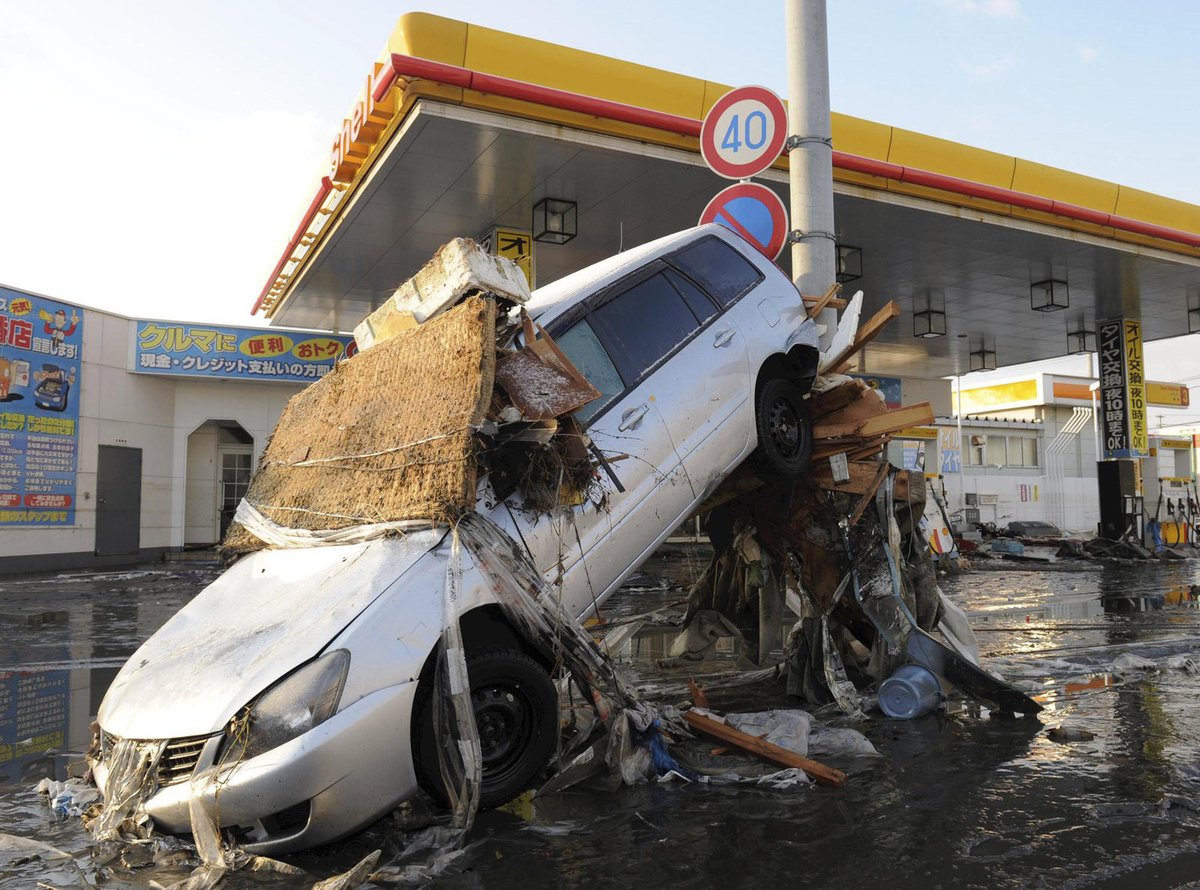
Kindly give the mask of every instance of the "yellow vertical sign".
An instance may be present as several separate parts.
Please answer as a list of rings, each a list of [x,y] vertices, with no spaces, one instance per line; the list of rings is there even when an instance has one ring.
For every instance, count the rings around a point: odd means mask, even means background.
[[[1147,423],[1144,366],[1141,326],[1140,321],[1131,319],[1123,319],[1123,328],[1128,410],[1129,414],[1129,444],[1131,456],[1144,457],[1149,455]]]
[[[524,273],[531,289],[535,288],[534,243],[530,231],[517,230],[497,227],[492,230],[490,249],[492,254],[512,260]]]

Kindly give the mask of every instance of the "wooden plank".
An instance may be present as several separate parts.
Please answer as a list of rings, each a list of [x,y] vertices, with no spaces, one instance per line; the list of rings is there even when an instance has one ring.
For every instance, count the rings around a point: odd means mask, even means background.
[[[708,709],[709,704],[706,696],[693,678],[689,678],[688,685],[689,692],[692,703],[697,707]]]
[[[879,468],[874,479],[856,507],[850,519],[850,524],[855,525],[859,520],[868,506],[891,469],[891,465],[884,461],[879,464]]]
[[[810,318],[814,318],[827,307],[831,307],[839,309],[845,308],[847,301],[835,299],[842,289],[842,284],[834,282],[821,297],[814,297],[802,295],[802,300],[805,304]]]
[[[929,402],[923,402],[891,410],[886,414],[863,422],[858,430],[858,434],[865,437],[871,437],[882,434],[892,433],[905,428],[934,422],[935,416]]]
[[[861,421],[853,421],[842,423],[822,423],[814,426],[813,434],[816,441],[855,437],[862,438],[872,438],[879,435],[890,433],[915,425],[932,422],[934,418],[930,403],[925,402],[890,410]]]
[[[846,423],[851,421],[860,422],[888,412],[889,408],[877,392],[869,389],[861,398],[850,403],[841,409],[823,417],[822,422],[826,424]]]
[[[812,396],[808,399],[810,412],[814,419],[819,419],[830,414],[863,397],[868,387],[860,381],[852,380],[841,385]]]
[[[872,444],[866,445],[859,448],[848,453],[849,460],[858,460],[872,457],[882,452],[884,448],[890,440],[890,437],[884,437],[879,440],[873,440]]]
[[[864,324],[860,326],[853,342],[838,355],[828,363],[827,367],[835,369],[839,368],[864,346],[880,334],[891,320],[899,316],[901,311],[899,304],[895,301],[890,301]]]
[[[878,472],[879,465],[878,461],[862,460],[853,460],[848,462],[850,478],[847,482],[834,482],[832,471],[828,461],[814,461],[811,478],[814,485],[819,488],[830,491],[863,495],[869,490]],[[896,499],[907,499],[908,483],[908,471],[899,471],[896,481]]]
[[[822,309],[827,308],[842,310],[848,305],[848,301],[840,298],[832,298],[817,310],[818,312]],[[814,309],[810,307],[816,307],[823,298],[811,295],[803,295],[802,298],[807,309],[812,313]],[[814,315],[809,316],[814,318]]]
[[[689,711],[683,715],[690,728],[701,734],[770,762],[786,767],[801,769],[818,783],[834,787],[843,787],[847,776],[841,771],[740,731],[708,716]]]

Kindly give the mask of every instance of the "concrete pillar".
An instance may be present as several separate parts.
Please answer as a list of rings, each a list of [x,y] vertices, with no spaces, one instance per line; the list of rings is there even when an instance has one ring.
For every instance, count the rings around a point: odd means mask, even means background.
[[[788,105],[790,188],[790,214],[794,240],[791,251],[793,280],[803,294],[821,294],[835,279],[836,269],[832,177],[832,153],[826,0],[785,0],[785,23],[788,69]],[[827,346],[836,326],[836,310],[826,309],[818,320],[827,327],[821,346]]]

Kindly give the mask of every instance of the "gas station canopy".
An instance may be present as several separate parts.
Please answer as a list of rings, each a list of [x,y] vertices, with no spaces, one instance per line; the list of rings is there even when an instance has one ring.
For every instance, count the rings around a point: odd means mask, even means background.
[[[706,169],[698,150],[699,121],[730,87],[421,13],[403,16],[333,144],[329,168],[254,308],[279,325],[348,330],[379,305],[443,243],[456,236],[485,237],[497,227],[528,237],[536,204],[548,197],[576,204],[577,236],[563,243],[532,242],[535,284],[539,286],[616,252],[695,224],[709,199],[728,183]],[[864,290],[867,313],[895,298],[907,315],[871,345],[867,361],[872,372],[932,377],[968,372],[971,352],[990,351],[1001,366],[1065,355],[1070,332],[1095,331],[1098,317],[1140,317],[1148,341],[1187,333],[1189,299],[1200,301],[1200,207],[1038,164],[835,113],[833,117],[835,216],[839,246],[860,250],[847,265],[847,291]],[[913,312],[945,312],[945,337],[914,337]],[[1057,311],[1034,311],[1030,286],[1054,280]],[[787,201],[787,156],[760,178]]]

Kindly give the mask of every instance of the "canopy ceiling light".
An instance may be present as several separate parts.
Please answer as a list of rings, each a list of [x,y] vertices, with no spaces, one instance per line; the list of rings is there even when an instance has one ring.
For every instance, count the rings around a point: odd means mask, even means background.
[[[532,238],[536,241],[563,245],[577,236],[577,203],[570,201],[547,197],[538,202],[533,208]]]
[[[988,350],[982,344],[979,349],[970,353],[970,363],[969,367],[971,372],[979,371],[996,370],[996,354],[994,350]]]
[[[1081,320],[1079,330],[1067,333],[1068,354],[1072,355],[1096,352],[1095,339],[1095,331],[1087,329],[1085,325]]]
[[[1069,293],[1067,281],[1062,280],[1049,279],[1031,284],[1030,288],[1031,298],[1031,308],[1036,311],[1049,312],[1069,308]]]
[[[837,263],[836,282],[844,284],[856,280],[862,276],[862,253],[861,248],[852,246],[838,244],[837,249]]]
[[[944,309],[945,302],[943,293],[940,301],[942,309],[934,308],[934,299],[932,293],[926,293],[924,310],[914,312],[913,321],[913,333],[916,338],[934,338],[944,336],[947,332],[947,321]]]

